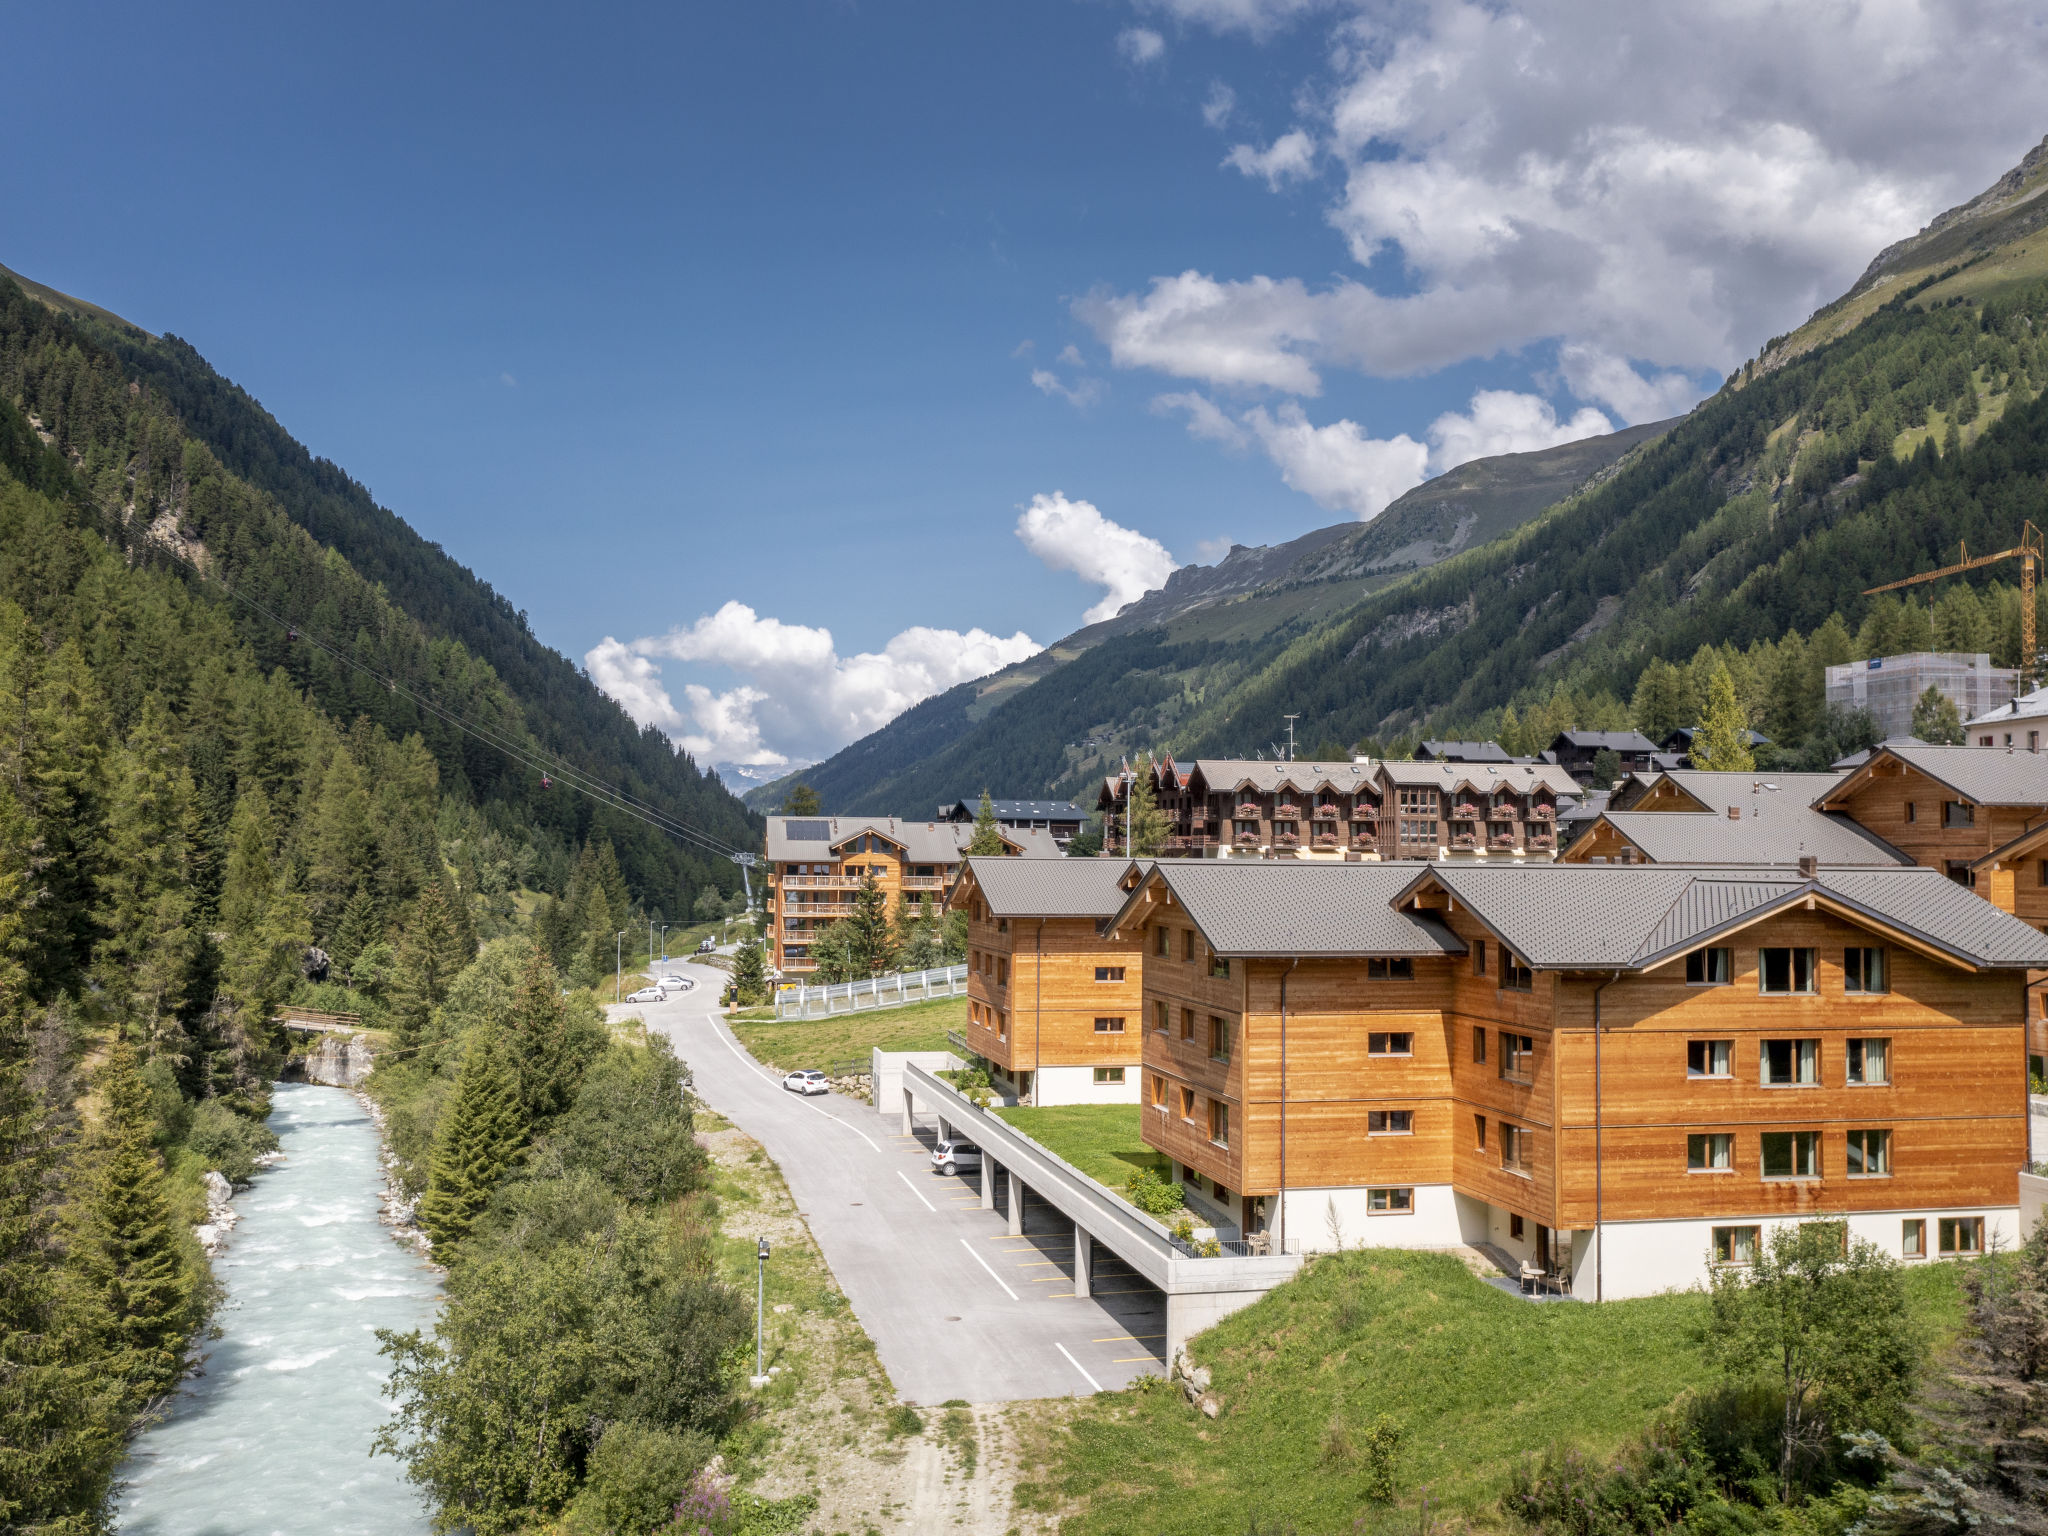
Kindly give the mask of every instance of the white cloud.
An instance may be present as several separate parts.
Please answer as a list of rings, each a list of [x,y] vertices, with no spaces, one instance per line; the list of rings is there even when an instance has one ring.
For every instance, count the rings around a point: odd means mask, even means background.
[[[1232,149],[1223,162],[1246,175],[1264,179],[1269,189],[1277,191],[1286,181],[1305,179],[1314,173],[1315,141],[1308,133],[1296,129],[1280,137],[1264,150],[1259,150],[1248,144],[1239,144]]]
[[[1550,402],[1532,394],[1497,389],[1476,391],[1466,414],[1443,413],[1429,427],[1431,474],[1440,473],[1470,460],[1501,454],[1531,452],[1614,431],[1614,424],[1602,413],[1589,405],[1562,422]]]
[[[1634,387],[1617,373],[1577,365],[1593,397],[1622,416],[1664,413],[1692,387],[1674,376],[1726,370],[1848,286],[1875,251],[1988,184],[2037,139],[2048,82],[2048,33],[2032,0],[1816,0],[1797,6],[1714,0],[1683,6],[1589,6],[1566,0],[1419,0],[1394,9],[1347,8],[1331,27],[1328,72],[1302,82],[1298,97],[1347,179],[1328,216],[1360,264],[1392,249],[1406,275],[1403,293],[1385,296],[1353,276],[1313,288],[1290,276],[1161,275],[1143,292],[1089,296],[1076,307],[1123,365],[1206,382],[1312,394],[1330,366],[1389,376],[1422,372],[1548,340],[1636,362],[1653,375]],[[1151,8],[1184,23],[1259,35],[1311,8],[1278,0],[1154,0]]]
[[[1204,121],[1212,129],[1220,130],[1226,126],[1233,115],[1236,101],[1235,92],[1226,84],[1220,80],[1212,82],[1201,110]]]
[[[1195,437],[1238,449],[1249,446],[1251,439],[1246,429],[1198,391],[1163,394],[1154,398],[1150,408],[1159,413],[1178,411],[1186,412],[1188,431]]]
[[[508,388],[518,388],[518,382],[515,376],[509,372],[502,372],[499,376],[500,382]]]
[[[1077,346],[1069,342],[1058,355],[1056,361],[1070,366],[1079,367],[1085,366],[1085,360]]]
[[[749,606],[730,600],[717,611],[661,635],[623,643],[609,636],[585,655],[591,678],[639,723],[659,726],[702,762],[772,767],[799,759],[815,760],[874,730],[926,697],[1034,655],[1041,647],[1021,630],[1007,639],[977,628],[963,632],[916,625],[897,634],[880,651],[839,656],[830,630],[761,617]],[[657,658],[724,668],[742,681],[722,691],[698,682],[684,683],[680,708],[666,687]]]
[[[1196,544],[1195,557],[1196,564],[1213,565],[1221,562],[1236,545],[1233,539],[1219,537],[1200,541]]]
[[[1035,496],[1016,521],[1016,534],[1029,550],[1053,569],[1070,571],[1107,589],[1104,597],[1084,614],[1084,623],[1095,623],[1113,616],[1124,605],[1161,586],[1178,564],[1163,545],[1156,540],[1107,519],[1091,502],[1069,499],[1060,491]]]
[[[1347,511],[1362,522],[1377,516],[1391,501],[1425,479],[1430,450],[1404,433],[1390,439],[1368,439],[1358,424],[1345,418],[1323,427],[1313,426],[1298,403],[1284,402],[1275,414],[1256,406],[1243,417],[1288,485],[1330,509]]]
[[[1077,408],[1085,408],[1097,402],[1103,393],[1103,386],[1100,380],[1080,377],[1070,386],[1065,383],[1051,369],[1032,369],[1030,376],[1032,384],[1045,394],[1066,400]]]
[[[1687,412],[1704,394],[1693,379],[1678,371],[1668,371],[1647,378],[1625,359],[1586,343],[1569,343],[1560,348],[1559,369],[1572,392],[1581,399],[1596,400],[1609,407],[1628,424],[1666,419]]]
[[[1137,65],[1148,64],[1160,58],[1165,50],[1165,41],[1161,34],[1149,28],[1133,27],[1120,32],[1115,43],[1119,53],[1128,61]]]

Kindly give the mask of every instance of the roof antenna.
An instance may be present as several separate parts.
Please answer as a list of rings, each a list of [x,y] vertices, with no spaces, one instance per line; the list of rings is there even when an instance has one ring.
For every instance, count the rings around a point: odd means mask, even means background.
[[[1294,761],[1295,755],[1295,731],[1294,722],[1299,719],[1299,714],[1288,714],[1283,716],[1287,723],[1288,743],[1286,760],[1290,762]]]

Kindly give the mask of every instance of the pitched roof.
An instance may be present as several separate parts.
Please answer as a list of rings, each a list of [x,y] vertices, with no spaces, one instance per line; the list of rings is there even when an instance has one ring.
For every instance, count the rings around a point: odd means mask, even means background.
[[[1968,727],[2011,725],[2048,717],[2048,687],[2039,687],[2004,704],[1966,721]]]
[[[1754,808],[1743,808],[1742,820],[1730,820],[1725,813],[1686,811],[1606,811],[1601,818],[1653,863],[1777,866],[1795,866],[1802,857],[1814,857],[1824,865],[1897,866],[1914,861],[1845,816],[1815,810],[1802,802],[1771,806],[1760,815]],[[1576,861],[1585,845],[1576,842],[1565,856]]]
[[[1327,785],[1340,793],[1352,793],[1372,783],[1377,765],[1372,763],[1197,759],[1183,770],[1183,781],[1188,782],[1198,773],[1209,791],[1232,791],[1247,786],[1260,793],[1270,793],[1285,787],[1306,793]]]
[[[1462,954],[1465,943],[1432,915],[1396,910],[1392,901],[1412,881],[1414,866],[1396,863],[1234,861],[1161,861],[1121,907],[1111,926],[1120,926],[1141,906],[1147,890],[1164,886],[1216,953],[1225,956],[1354,957]]]
[[[1082,917],[1101,919],[1112,917],[1124,904],[1127,894],[1123,882],[1134,867],[1141,872],[1151,869],[1153,861],[1110,858],[1071,858],[1056,860],[974,856],[966,860],[967,870],[992,912],[1001,917],[1027,918]]]
[[[1422,742],[1416,750],[1417,761],[1453,761],[1483,763],[1506,763],[1514,761],[1512,756],[1495,741],[1442,740]]]
[[[1553,750],[1560,741],[1581,749],[1601,750],[1606,749],[1621,753],[1649,753],[1657,750],[1657,745],[1636,731],[1583,731],[1567,730],[1559,733],[1552,741]]]
[[[2048,753],[1964,746],[1887,744],[1875,750],[1868,761],[1837,783],[1822,799],[1838,802],[1854,794],[1877,766],[1888,758],[1905,764],[1953,791],[1959,798],[1983,805],[2018,806],[2048,806]]]
[[[1070,801],[991,798],[993,814],[1000,819],[1005,817],[1028,819],[1061,820],[1085,820],[1088,814],[1082,807]],[[979,794],[971,799],[962,799],[940,808],[943,817],[972,821],[978,813]]]
[[[1657,778],[1668,780],[1704,808],[1724,816],[1730,807],[1741,807],[1745,819],[1760,815],[1768,817],[1778,807],[1791,804],[1806,809],[1842,780],[1841,772],[1737,772],[1674,768],[1652,778],[1649,787],[1654,788]]]
[[[767,859],[776,862],[829,862],[839,857],[839,849],[847,840],[866,832],[875,832],[904,850],[903,857],[910,863],[950,864],[959,862],[974,830],[971,824],[936,821],[913,821],[890,817],[797,817],[771,816],[767,818]],[[1003,836],[1027,858],[1061,858],[1062,852],[1048,831],[1037,829],[1003,829]]]
[[[1401,901],[1429,884],[1443,888],[1535,969],[1642,971],[1808,896],[1831,908],[1914,940],[1970,968],[2023,969],[2048,967],[2048,937],[1932,870],[1917,866],[1822,871],[1811,879],[1774,871],[1659,865],[1633,866],[1568,864],[1502,865],[1443,863],[1414,876]]]
[[[1576,796],[1584,791],[1567,771],[1554,764],[1538,763],[1467,764],[1454,762],[1389,762],[1382,765],[1390,782],[1397,786],[1432,786],[1448,792],[1466,784],[1484,794],[1505,788],[1516,794],[1526,794],[1537,788],[1547,788],[1557,794]]]

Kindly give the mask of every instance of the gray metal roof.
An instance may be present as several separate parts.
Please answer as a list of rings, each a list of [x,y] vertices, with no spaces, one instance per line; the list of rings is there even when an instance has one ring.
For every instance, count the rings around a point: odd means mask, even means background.
[[[1671,811],[1607,811],[1603,819],[1653,863],[1779,866],[1795,866],[1802,857],[1815,857],[1824,865],[1898,866],[1914,861],[1845,816],[1817,811],[1804,803],[1774,803],[1762,812],[1746,806],[1739,822],[1717,812]]]
[[[1560,732],[1552,741],[1552,749],[1560,740],[1576,748],[1605,749],[1621,753],[1648,753],[1657,750],[1657,744],[1636,731],[1585,731],[1572,730]]]
[[[1070,801],[991,798],[993,814],[999,819],[1007,817],[1014,818],[1071,821],[1085,821],[1090,813]],[[979,798],[977,794],[973,799],[962,799],[940,808],[943,817],[971,820],[978,814]]]
[[[2048,937],[1934,871],[1917,866],[1822,871],[1811,880],[1770,871],[1664,865],[1634,866],[1563,864],[1504,866],[1444,862],[1410,878],[1410,890],[1433,882],[1444,889],[1535,968],[1555,970],[1641,970],[1809,894],[1829,899],[1977,966],[2003,969],[2048,968]]]
[[[1448,792],[1467,785],[1484,794],[1503,789],[1524,795],[1538,788],[1546,788],[1563,797],[1583,794],[1581,786],[1560,766],[1542,763],[1491,763],[1421,762],[1409,761],[1382,764],[1389,782],[1396,786],[1430,785]]]
[[[839,859],[841,846],[862,832],[875,832],[904,850],[903,859],[914,864],[958,864],[975,832],[971,824],[936,821],[916,821],[890,817],[771,817],[767,818],[766,858],[775,862],[831,862]],[[1048,830],[1004,828],[1003,837],[1029,859],[1058,858],[1064,856]]]
[[[1414,879],[1414,865],[1298,861],[1160,861],[1124,905],[1131,908],[1152,880],[1164,885],[1216,953],[1225,956],[1408,956],[1464,953],[1465,943],[1431,915],[1395,910],[1392,900]]]
[[[1960,798],[1984,805],[2048,807],[2048,753],[1984,747],[1899,744],[1881,746],[1862,768],[1867,769],[1886,756],[1893,757],[1955,791]]]
[[[1729,806],[1743,807],[1745,819],[1759,811],[1767,814],[1778,803],[1792,802],[1809,807],[1845,777],[1841,772],[1733,772],[1675,768],[1649,777],[1647,788],[1654,788],[1657,778],[1667,778],[1707,809],[1724,813]]]
[[[1514,757],[1496,742],[1489,740],[1424,740],[1416,750],[1418,761],[1455,761],[1505,764],[1514,761]]]
[[[1024,918],[1085,917],[1099,920],[1113,916],[1124,905],[1127,895],[1122,882],[1135,863],[1123,858],[1071,858],[1055,860],[975,856],[965,862],[990,910],[999,917]],[[1140,871],[1151,868],[1150,860],[1134,861]]]
[[[1228,791],[1248,787],[1265,794],[1289,787],[1306,794],[1326,785],[1340,793],[1354,793],[1373,784],[1377,765],[1372,763],[1200,759],[1179,767],[1184,779],[1198,772],[1209,791]]]

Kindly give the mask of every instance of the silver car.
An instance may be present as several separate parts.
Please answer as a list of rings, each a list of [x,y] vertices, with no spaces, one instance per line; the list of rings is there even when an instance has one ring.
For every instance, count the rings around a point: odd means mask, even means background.
[[[679,991],[690,989],[694,984],[687,978],[674,974],[668,974],[655,977],[655,984],[665,989]]]
[[[783,1080],[783,1085],[786,1090],[805,1095],[826,1094],[830,1092],[830,1084],[824,1073],[816,1068],[790,1072]]]
[[[666,1002],[666,993],[661,986],[649,986],[637,990],[628,996],[626,1001],[630,1003],[651,1003]]]
[[[931,1164],[943,1174],[952,1175],[967,1169],[980,1169],[983,1155],[977,1145],[965,1141],[953,1140],[939,1142],[930,1155]]]

